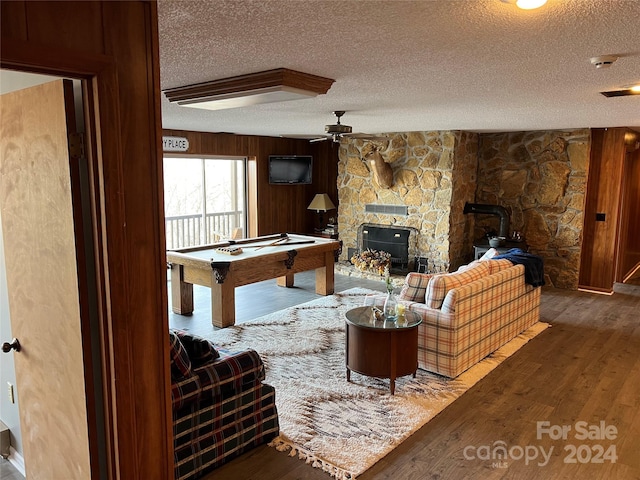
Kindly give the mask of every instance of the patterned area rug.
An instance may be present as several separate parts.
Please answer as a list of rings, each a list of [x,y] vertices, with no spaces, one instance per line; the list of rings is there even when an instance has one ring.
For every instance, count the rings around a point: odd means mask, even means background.
[[[267,315],[251,321],[217,331],[209,339],[216,344],[232,350],[252,347],[260,354],[266,366],[266,382],[275,387],[281,434],[270,445],[299,458],[340,480],[355,479],[460,396],[505,359],[546,328],[547,324],[539,323],[454,380],[419,370],[415,379],[411,376],[397,378],[395,396],[389,394],[389,380],[366,377],[353,372],[350,384],[346,380],[345,357],[345,311],[363,304],[364,296],[373,290],[352,289]]]

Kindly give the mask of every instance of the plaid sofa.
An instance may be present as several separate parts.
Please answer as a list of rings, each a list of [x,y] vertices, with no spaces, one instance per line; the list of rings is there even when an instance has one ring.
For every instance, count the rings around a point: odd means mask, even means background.
[[[539,320],[540,295],[541,290],[525,283],[524,266],[512,264],[508,259],[475,261],[456,272],[447,274],[424,274],[412,272],[408,274],[399,297],[399,302],[405,304],[406,308],[421,315],[422,322],[418,329],[418,362],[419,368],[452,378],[457,376],[515,337]],[[385,295],[370,295],[365,302],[371,305],[379,305],[384,301]]]
[[[264,383],[265,373],[263,362],[257,352],[250,350],[233,352],[217,349],[205,339],[177,330],[170,330],[173,428],[175,469],[175,480],[181,480],[197,478],[227,461],[256,446],[269,441],[278,435],[279,427],[274,388]]]

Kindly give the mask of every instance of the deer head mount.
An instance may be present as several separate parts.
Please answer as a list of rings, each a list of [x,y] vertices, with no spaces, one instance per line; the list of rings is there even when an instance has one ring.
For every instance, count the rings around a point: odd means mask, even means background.
[[[392,187],[394,182],[393,171],[391,167],[384,159],[380,153],[375,147],[363,157],[363,161],[368,164],[369,168],[373,173],[374,177],[379,185],[383,188],[387,189]]]

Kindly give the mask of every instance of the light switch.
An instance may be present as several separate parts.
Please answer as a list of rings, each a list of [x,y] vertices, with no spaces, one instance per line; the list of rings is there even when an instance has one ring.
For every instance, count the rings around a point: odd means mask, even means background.
[[[7,382],[8,390],[8,394],[10,403],[14,404],[15,402],[14,392],[13,385],[9,382]]]

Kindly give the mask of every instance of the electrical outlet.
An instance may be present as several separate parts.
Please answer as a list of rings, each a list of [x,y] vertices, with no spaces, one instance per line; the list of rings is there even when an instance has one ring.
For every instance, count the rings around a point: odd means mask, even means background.
[[[14,390],[13,385],[9,382],[7,382],[8,390],[8,394],[10,403],[14,404],[15,402]]]

